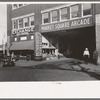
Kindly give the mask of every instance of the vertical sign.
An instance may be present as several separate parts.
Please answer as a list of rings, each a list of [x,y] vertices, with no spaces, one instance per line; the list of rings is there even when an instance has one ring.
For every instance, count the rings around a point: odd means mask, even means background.
[[[36,31],[35,35],[34,39],[35,37],[34,41],[35,45],[34,44],[35,48],[35,56],[37,57],[41,57],[42,55],[42,37],[41,33],[37,32]]]

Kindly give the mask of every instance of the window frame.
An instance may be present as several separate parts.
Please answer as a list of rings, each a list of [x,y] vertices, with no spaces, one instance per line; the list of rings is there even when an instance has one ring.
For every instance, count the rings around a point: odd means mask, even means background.
[[[92,4],[90,2],[91,8],[91,14],[87,15],[83,15],[83,10],[84,12],[83,8],[83,4],[81,4],[82,10],[82,17],[89,16],[93,15],[92,14]],[[86,2],[86,4],[87,4],[87,3]]]
[[[78,8],[79,8],[79,4],[74,4],[76,5],[72,5],[69,7],[70,11],[70,19],[74,19],[80,18],[79,17],[78,15],[78,17],[74,17],[74,18],[72,16],[72,11],[71,7],[74,6],[78,5]],[[79,13],[79,9],[78,9],[78,13]]]
[[[67,21],[68,19],[69,18],[63,19],[62,18],[62,12],[61,14],[62,9],[66,8],[67,10],[67,18],[68,16],[68,7],[64,7],[59,9],[60,15],[60,21]]]
[[[23,18],[19,18],[18,21],[18,29],[20,29],[24,28],[23,25]],[[19,20],[22,19],[22,27],[19,27]]]
[[[15,4],[12,4],[12,10],[13,10],[24,7],[25,6],[30,5],[28,4],[23,4],[23,6],[19,6],[19,4],[16,4],[17,6],[15,9],[13,5]]]
[[[31,15],[31,16],[28,16],[29,20],[29,27],[31,27],[35,25],[31,25],[31,22],[33,21],[30,20],[32,16],[35,17],[33,16],[35,15]]]
[[[12,21],[12,30],[14,30],[18,29],[18,20],[13,20]],[[14,23],[14,22],[16,21],[16,29]]]
[[[46,24],[50,23],[50,12],[46,12],[42,13],[42,24]],[[44,23],[44,22],[43,14],[47,13],[48,13],[48,23]]]
[[[50,22],[53,23],[59,22],[58,19],[59,13],[58,15],[59,9],[55,9],[51,11],[50,12]],[[57,11],[57,15],[56,18],[57,16],[57,21],[52,21],[53,17],[52,18],[52,13],[53,11]]]
[[[29,17],[24,17],[23,20],[23,28],[25,28],[29,27],[29,21]],[[28,25],[28,26],[25,26],[25,18],[27,18],[28,22],[27,21]]]

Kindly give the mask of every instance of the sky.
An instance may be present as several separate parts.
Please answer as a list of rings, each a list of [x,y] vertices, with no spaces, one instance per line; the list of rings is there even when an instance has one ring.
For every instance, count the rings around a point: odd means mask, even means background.
[[[7,6],[6,4],[0,4],[0,46],[2,43],[2,38],[4,42],[5,41],[6,41],[7,33],[7,8],[6,10]],[[5,39],[4,38],[5,35]]]

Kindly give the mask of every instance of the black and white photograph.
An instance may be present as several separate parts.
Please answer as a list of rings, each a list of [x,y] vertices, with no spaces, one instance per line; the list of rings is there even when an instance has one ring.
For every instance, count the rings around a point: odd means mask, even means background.
[[[16,3],[0,4],[0,80],[1,82],[22,81],[95,81],[100,80],[100,25],[100,4],[98,3],[79,3],[75,2],[69,3],[35,3]]]
[[[74,100],[80,100],[77,98],[100,98],[100,57],[100,3],[98,2],[39,2],[0,2],[0,99],[7,99],[11,100],[16,99],[22,99],[26,100],[31,99],[41,99],[45,100],[45,98],[57,99],[66,98]]]

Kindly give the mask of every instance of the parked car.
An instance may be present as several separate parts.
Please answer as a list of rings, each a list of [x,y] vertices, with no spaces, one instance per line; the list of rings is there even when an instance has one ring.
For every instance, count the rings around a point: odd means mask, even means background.
[[[0,67],[8,67],[15,66],[15,61],[13,59],[12,61],[10,56],[5,56],[7,55],[0,54]]]

